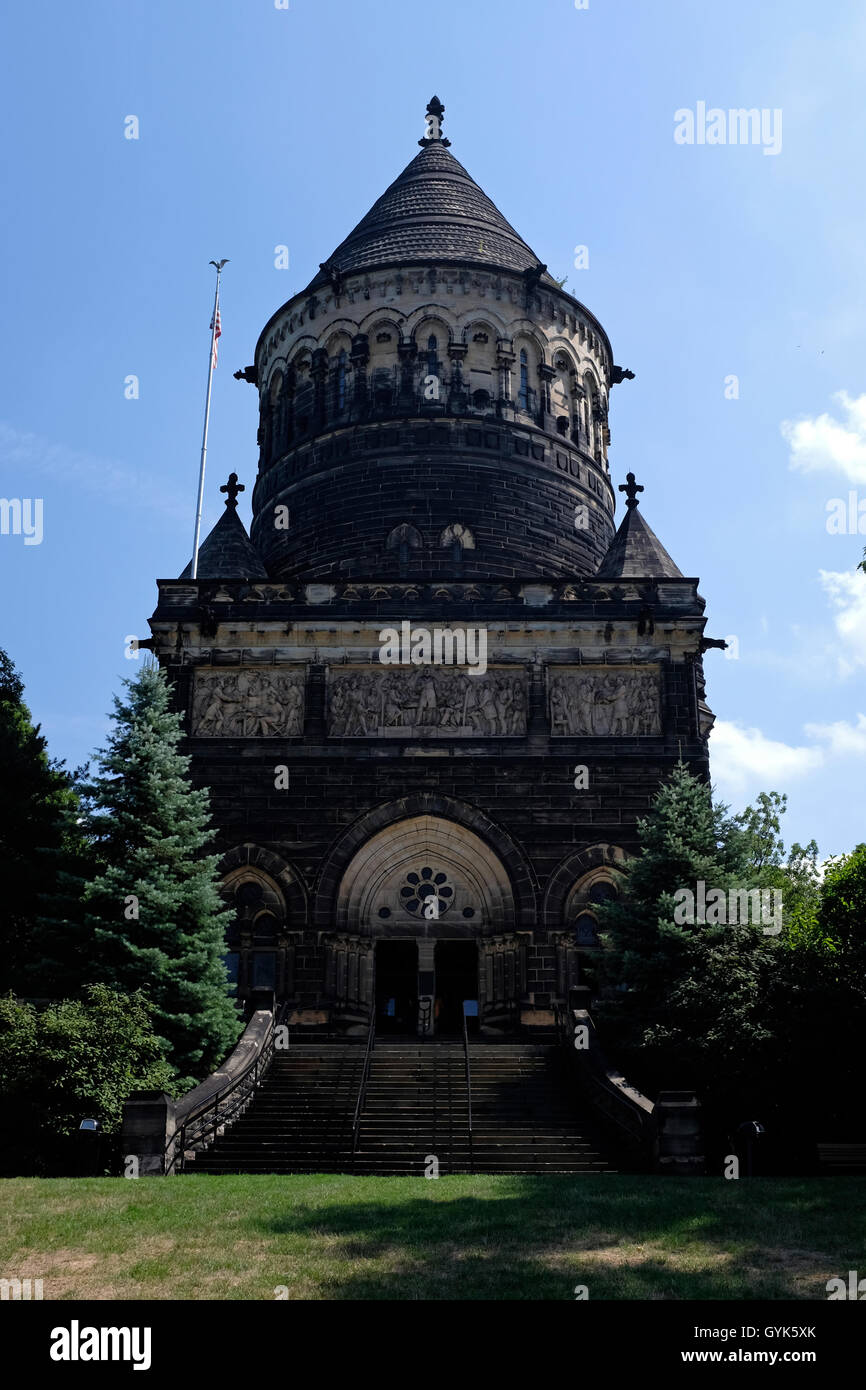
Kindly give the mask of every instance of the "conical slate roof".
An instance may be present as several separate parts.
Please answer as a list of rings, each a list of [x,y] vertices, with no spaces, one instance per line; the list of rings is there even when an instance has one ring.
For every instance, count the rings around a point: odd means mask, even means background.
[[[630,579],[679,578],[684,577],[641,514],[636,504],[629,503],[625,516],[594,577],[598,579]]]
[[[263,561],[248,535],[244,526],[237,513],[236,504],[229,498],[226,502],[226,509],[212,529],[199,550],[197,579],[267,579],[268,574]],[[191,560],[179,578],[191,579]]]
[[[325,262],[344,274],[398,262],[440,263],[450,261],[497,266],[520,273],[539,266],[539,259],[440,140],[427,143]],[[324,269],[311,282],[311,289],[327,282],[329,274]],[[551,286],[556,283],[546,272],[541,278]]]

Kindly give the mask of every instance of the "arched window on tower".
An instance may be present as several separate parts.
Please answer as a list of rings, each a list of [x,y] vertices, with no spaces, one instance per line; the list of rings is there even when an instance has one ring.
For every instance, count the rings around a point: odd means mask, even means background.
[[[427,366],[429,375],[438,375],[438,342],[435,334],[431,334],[428,338],[427,343]]]
[[[527,411],[529,410],[529,393],[528,364],[527,353],[525,349],[521,349],[519,355],[519,364],[520,382],[518,396],[518,401],[520,409]]]
[[[572,393],[571,364],[565,353],[558,353],[553,361],[556,376],[551,384],[552,412],[555,418],[557,431],[565,436],[571,428],[571,399]]]
[[[310,375],[311,365],[309,359],[302,358],[296,365],[295,420],[295,428],[298,436],[302,436],[309,432],[312,421],[314,398],[314,387]]]
[[[574,392],[571,439],[576,443],[580,444],[584,436],[584,392],[580,382],[576,379]]]
[[[462,565],[465,550],[475,549],[475,539],[470,529],[459,521],[452,523],[442,532],[439,543],[441,547],[451,549],[451,558],[458,572]]]
[[[347,356],[346,349],[342,348],[338,354],[335,381],[335,402],[337,414],[342,414],[346,407],[346,390]]]
[[[397,554],[398,567],[401,575],[405,572],[412,552],[422,550],[422,539],[419,531],[409,523],[403,522],[392,530],[386,541],[386,550]]]
[[[598,399],[598,389],[595,381],[591,374],[587,373],[584,378],[584,384],[585,398],[584,402],[585,420],[585,437],[587,452],[594,455],[596,450],[597,438],[595,419],[595,415]]]

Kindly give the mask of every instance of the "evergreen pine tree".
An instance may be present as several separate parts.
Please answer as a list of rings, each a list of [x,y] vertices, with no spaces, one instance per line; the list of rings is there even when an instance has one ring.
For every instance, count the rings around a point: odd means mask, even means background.
[[[617,1015],[631,1019],[642,1034],[644,1027],[669,1015],[667,990],[688,949],[695,928],[674,922],[676,892],[687,887],[694,893],[698,882],[725,888],[732,869],[739,867],[737,851],[742,851],[742,839],[728,849],[723,809],[714,807],[709,787],[697,780],[682,763],[677,765],[668,781],[660,788],[649,815],[637,823],[641,853],[626,862],[624,897],[601,906],[599,914],[606,951],[601,962],[603,980],[608,990],[627,986],[618,999]]]
[[[114,728],[97,760],[98,774],[90,789],[90,823],[101,870],[85,891],[87,922],[92,934],[94,978],[118,990],[142,989],[154,1007],[154,1028],[167,1045],[169,1057],[180,1074],[200,1078],[222,1059],[240,1031],[223,960],[225,926],[230,913],[221,901],[216,874],[218,855],[201,853],[212,840],[208,790],[191,788],[188,778],[189,758],[177,750],[181,739],[180,716],[170,710],[168,686],[162,673],[151,666],[126,683],[127,699],[115,697]]]
[[[38,914],[31,948],[22,968],[22,992],[32,998],[64,999],[81,997],[92,977],[92,967],[84,924],[84,892],[86,883],[95,871],[91,845],[84,831],[85,815],[82,800],[84,769],[77,769],[68,776],[69,795],[60,809],[57,841],[36,850],[45,886],[38,896]]]
[[[78,805],[71,778],[61,765],[49,759],[46,743],[23,701],[23,683],[7,654],[0,650],[0,927],[0,992],[13,991],[38,997],[58,997],[69,992],[80,942],[74,934],[75,892],[68,898],[70,877],[84,849],[78,822]]]
[[[727,817],[725,806],[714,805],[710,789],[680,764],[659,792],[649,815],[638,823],[641,853],[627,863],[624,897],[600,907],[602,937],[607,948],[600,965],[606,994],[598,1013],[625,1068],[653,1091],[661,1085],[695,1086],[709,1099],[743,1094],[744,1079],[754,1068],[772,1037],[761,1005],[770,988],[779,941],[763,932],[762,923],[683,921],[675,895],[684,888],[696,895],[700,881],[706,890],[760,887],[760,869],[755,865],[752,829]]]

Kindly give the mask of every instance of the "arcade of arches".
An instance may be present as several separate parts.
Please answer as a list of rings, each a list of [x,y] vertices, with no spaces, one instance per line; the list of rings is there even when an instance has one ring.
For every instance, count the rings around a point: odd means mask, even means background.
[[[332,878],[337,888],[320,907],[333,926],[310,932],[297,872],[274,856],[248,845],[227,859],[242,859],[224,875],[223,894],[236,911],[227,934],[227,963],[241,1002],[248,1004],[263,991],[294,1006],[296,1021],[326,1022],[353,1031],[366,1025],[375,1007],[377,1032],[437,1036],[461,1033],[464,1013],[470,1032],[498,1033],[516,1030],[525,1016],[566,1000],[569,990],[582,981],[585,964],[600,949],[594,907],[617,893],[616,878],[623,851],[603,844],[587,857],[601,861],[582,873],[551,907],[555,916],[547,930],[527,928],[505,860],[477,831],[443,815],[423,814],[394,820],[368,836]],[[288,905],[287,879],[295,889],[295,912]],[[558,876],[571,872],[565,863]]]

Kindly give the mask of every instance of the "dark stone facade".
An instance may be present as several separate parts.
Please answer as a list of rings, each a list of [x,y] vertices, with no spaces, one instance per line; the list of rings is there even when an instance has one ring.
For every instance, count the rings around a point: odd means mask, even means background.
[[[198,579],[162,580],[151,641],[184,713],[195,782],[210,787],[226,889],[238,912],[227,945],[243,1000],[265,987],[291,1003],[296,1024],[362,1028],[376,996],[383,1024],[436,1032],[453,1014],[451,995],[476,1000],[480,1027],[491,1032],[545,1025],[597,952],[592,905],[617,891],[619,867],[636,846],[636,823],[679,757],[705,777],[711,714],[703,699],[704,604],[694,579],[683,577],[640,515],[631,478],[625,519],[614,537],[615,490],[606,471],[608,391],[623,378],[597,319],[559,288],[494,208],[491,243],[510,247],[500,264],[459,253],[485,196],[436,140],[407,169],[411,197],[402,198],[400,178],[344,245],[353,249],[341,271],[337,252],[311,285],[270,320],[244,378],[260,393],[260,460],[249,539],[236,515],[234,499],[201,550]],[[485,632],[487,672],[459,677],[427,664],[382,665],[383,631],[417,629]],[[455,239],[436,215],[445,179]],[[377,272],[374,251],[383,237],[390,260]]]
[[[429,422],[392,420],[331,431],[321,440],[291,450],[259,476],[254,496],[256,514],[250,533],[272,576],[315,578],[395,578],[399,576],[453,579],[457,571],[464,578],[569,577],[594,573],[613,539],[614,497],[609,479],[574,444],[529,425],[505,424],[494,417],[476,421],[468,414]],[[456,517],[471,530],[476,547],[464,550],[456,572],[452,550],[439,543],[442,533]],[[405,522],[416,528],[422,542],[401,560],[398,546],[386,544],[393,530]],[[290,510],[290,525],[286,530],[274,527],[274,508],[282,503]],[[586,527],[578,531],[573,524],[578,505],[587,507]]]

